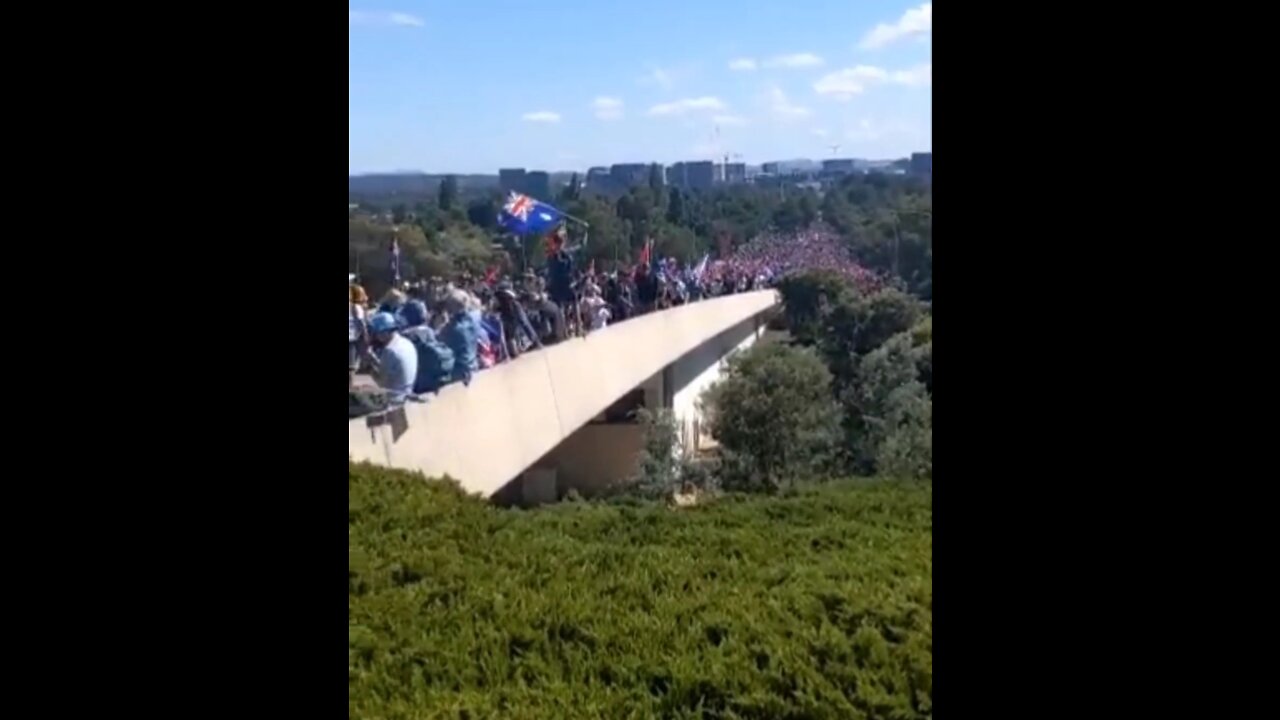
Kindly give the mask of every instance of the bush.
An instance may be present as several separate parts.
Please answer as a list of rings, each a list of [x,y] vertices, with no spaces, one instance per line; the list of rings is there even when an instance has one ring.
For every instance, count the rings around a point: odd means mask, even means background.
[[[787,277],[779,285],[785,313],[786,323],[796,341],[806,345],[815,344],[820,336],[830,308],[845,301],[858,291],[843,275],[830,271],[814,271]]]
[[[840,394],[844,405],[851,470],[862,474],[882,473],[905,477],[931,477],[932,402],[925,385],[919,380],[918,351],[912,345],[912,336],[906,332],[896,335],[857,361],[854,379]]]
[[[705,491],[714,491],[718,487],[713,465],[700,461],[695,461],[681,451],[676,420],[670,409],[660,409],[655,412],[642,408],[638,415],[644,430],[644,443],[637,459],[636,471],[629,479],[606,492],[604,499],[629,503],[635,500],[652,500],[669,499],[676,493],[690,487]]]
[[[825,325],[820,336],[819,347],[833,375],[837,393],[846,392],[856,381],[857,366],[861,357],[875,350],[890,338],[913,327],[923,314],[923,305],[915,298],[897,289],[886,289],[865,295],[845,295],[831,308],[825,317]]]
[[[768,342],[729,359],[726,376],[706,391],[702,399],[712,436],[721,444],[721,482],[725,488],[774,491],[793,479],[820,476],[831,468],[839,438],[840,412],[831,395],[831,374],[811,350]]]
[[[838,481],[818,488],[800,488],[785,498],[743,497],[675,512],[657,503],[623,506],[581,502],[529,511],[499,509],[432,480],[367,466],[351,466],[349,481],[349,718],[576,718],[580,717],[921,718],[932,717],[932,498],[929,484]]]
[[[890,392],[888,400],[883,439],[876,451],[876,472],[884,476],[908,479],[932,479],[932,401],[919,383],[909,383]]]

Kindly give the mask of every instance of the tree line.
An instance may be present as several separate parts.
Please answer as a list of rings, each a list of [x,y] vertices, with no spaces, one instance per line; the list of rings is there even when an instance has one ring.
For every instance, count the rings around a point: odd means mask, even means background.
[[[648,183],[633,187],[617,198],[583,191],[577,175],[551,201],[560,209],[588,223],[589,231],[571,223],[571,243],[586,240],[583,262],[594,261],[598,269],[631,264],[648,238],[654,238],[656,252],[690,264],[706,253],[724,255],[756,235],[769,231],[787,233],[801,230],[822,219],[844,237],[856,258],[872,270],[899,276],[907,290],[926,298],[931,297],[932,252],[931,187],[913,178],[883,175],[851,175],[820,193],[810,188],[745,185],[720,186],[707,191],[691,191],[663,185],[660,169],[655,165]],[[495,265],[505,269],[542,266],[544,255],[541,238],[515,239],[503,236],[495,221],[504,199],[497,190],[462,189],[451,175],[440,182],[435,202],[395,203],[387,207],[365,204],[349,220],[349,266],[374,286],[386,281],[391,237],[398,236],[404,277],[421,277],[434,274],[479,273]]]
[[[726,377],[711,388],[702,399],[713,436],[721,445],[717,482],[728,489],[775,491],[795,481],[821,479],[853,474],[919,479],[932,477],[932,320],[927,303],[893,286],[866,293],[836,274],[817,272],[788,278],[781,287],[790,342],[764,343],[730,359]]]

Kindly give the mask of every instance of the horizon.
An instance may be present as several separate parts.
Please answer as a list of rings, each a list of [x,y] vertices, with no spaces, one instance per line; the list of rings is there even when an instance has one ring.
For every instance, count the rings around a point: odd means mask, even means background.
[[[697,5],[659,0],[621,27],[610,9],[577,0],[534,9],[526,2],[495,0],[483,7],[410,0],[350,0],[349,5],[349,175],[495,175],[501,167],[518,167],[568,173],[625,162],[671,163],[723,159],[755,166],[771,161],[900,158],[931,150],[931,2],[878,0],[853,6],[834,0],[801,0],[788,4],[751,0],[745,5],[713,0]],[[556,28],[556,41],[476,42],[497,30],[531,24]]]
[[[412,175],[437,176],[498,176],[500,169],[523,169],[529,171],[542,171],[551,174],[584,174],[592,167],[609,167],[616,164],[629,164],[625,162],[579,168],[558,168],[552,169],[532,167],[521,168],[511,165],[503,165],[490,171],[474,172],[461,172],[457,171],[404,169],[366,172],[349,172],[349,177]],[[836,159],[870,163],[890,163],[910,159],[911,153],[902,157],[882,158],[850,157],[822,158],[817,159],[800,157],[769,160],[754,163],[746,162],[747,167],[758,167],[763,164],[772,162],[785,163],[803,162],[820,163],[824,160]],[[634,161],[641,164],[650,165],[657,161],[644,162]],[[913,151],[917,153],[928,153],[932,151]],[[670,165],[658,163],[666,167]]]

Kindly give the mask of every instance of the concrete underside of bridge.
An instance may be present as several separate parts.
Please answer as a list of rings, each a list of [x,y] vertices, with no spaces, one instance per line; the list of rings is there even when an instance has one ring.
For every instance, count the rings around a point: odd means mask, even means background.
[[[754,343],[764,330],[764,313],[778,304],[775,291],[760,291],[703,301],[626,321],[579,339],[571,340],[479,373],[469,387],[449,386],[425,403],[412,403],[389,413],[350,421],[349,452],[351,459],[457,478],[466,489],[505,503],[533,504],[556,500],[572,489],[588,497],[631,476],[642,441],[642,427],[618,416],[634,406],[672,409],[679,424],[681,446],[694,452],[706,443],[697,399],[721,374],[727,356]]]

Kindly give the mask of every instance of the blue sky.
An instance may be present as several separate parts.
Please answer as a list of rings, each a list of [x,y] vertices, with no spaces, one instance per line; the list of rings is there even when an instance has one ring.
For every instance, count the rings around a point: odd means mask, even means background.
[[[751,165],[775,159],[832,157],[835,144],[840,157],[891,158],[931,149],[931,2],[892,0],[648,0],[632,4],[587,0],[349,0],[349,168],[352,173],[418,170],[429,172],[494,173],[500,166],[572,171],[619,162],[670,162],[736,155]]]

